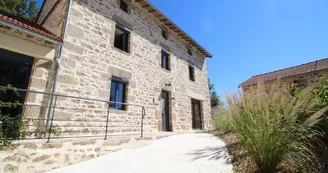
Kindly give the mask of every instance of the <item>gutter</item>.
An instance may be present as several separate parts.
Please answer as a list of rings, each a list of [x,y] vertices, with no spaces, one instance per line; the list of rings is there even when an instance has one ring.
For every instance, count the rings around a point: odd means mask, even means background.
[[[55,105],[55,100],[56,96],[53,95],[56,93],[57,82],[59,74],[61,59],[62,51],[63,47],[63,43],[58,45],[58,56],[57,56],[55,61],[56,65],[55,77],[54,78],[53,87],[51,93],[52,93],[47,116],[46,125],[46,130],[45,132],[49,134],[51,130],[53,115],[53,109]],[[65,40],[66,34],[67,26],[69,19],[69,15],[71,7],[72,1],[73,0],[68,0],[68,7],[66,15],[66,19],[63,30],[63,40]]]
[[[63,46],[63,42],[44,35],[27,29],[23,27],[16,25],[12,23],[0,20],[0,24],[3,25],[8,26],[15,29],[19,30],[31,35],[38,37],[55,44]]]

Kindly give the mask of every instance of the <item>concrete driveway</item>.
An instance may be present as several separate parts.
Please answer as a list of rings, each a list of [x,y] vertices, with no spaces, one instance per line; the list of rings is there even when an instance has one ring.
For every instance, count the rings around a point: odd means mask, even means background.
[[[189,134],[177,135],[153,141],[149,141],[142,143],[130,144],[120,151],[112,153],[84,162],[50,171],[49,173],[225,173],[232,172],[232,165],[225,144],[216,137],[209,134],[200,133],[196,134]]]

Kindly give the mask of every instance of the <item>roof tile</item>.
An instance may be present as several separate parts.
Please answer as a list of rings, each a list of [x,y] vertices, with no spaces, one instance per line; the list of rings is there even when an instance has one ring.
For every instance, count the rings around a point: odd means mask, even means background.
[[[258,75],[254,76],[253,76],[244,82],[239,85],[239,87],[243,87],[245,86],[257,84],[257,82],[262,81],[266,82],[267,81],[275,80],[275,79],[288,77],[306,73],[313,72],[321,70],[328,69],[328,58],[326,58],[324,59],[315,61],[300,65],[288,68],[275,71]]]

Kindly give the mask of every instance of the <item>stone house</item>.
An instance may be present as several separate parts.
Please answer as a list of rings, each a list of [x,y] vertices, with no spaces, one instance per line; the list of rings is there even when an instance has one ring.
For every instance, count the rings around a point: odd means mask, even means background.
[[[286,83],[291,86],[291,85],[295,85],[301,89],[310,88],[314,88],[320,85],[322,78],[328,77],[328,58],[319,60],[287,68],[271,72],[253,76],[239,85],[238,87],[242,89],[243,93],[248,94],[254,94],[257,88],[257,83],[260,81],[264,82],[267,91],[267,93],[269,89],[268,87],[272,85],[272,83],[278,79],[280,79],[282,83]]]
[[[29,22],[7,14],[0,14],[0,64],[1,78],[0,85],[11,84],[18,88],[63,95],[68,97],[57,96],[54,104],[53,98],[48,95],[40,93],[27,93],[24,100],[26,105],[50,105],[50,107],[41,107],[26,106],[20,111],[25,118],[39,119],[34,129],[46,127],[51,116],[55,119],[53,126],[64,136],[75,134],[102,134],[106,131],[113,134],[140,132],[141,108],[133,105],[141,105],[145,107],[144,130],[148,132],[171,131],[187,131],[195,129],[210,129],[211,112],[206,59],[213,56],[149,2],[144,0],[45,0],[36,21]],[[88,101],[74,98],[70,96],[96,99],[110,101],[110,104],[102,102]],[[109,126],[108,130],[103,126],[108,116]],[[13,73],[21,70],[24,73]],[[107,107],[110,108],[107,116]]]

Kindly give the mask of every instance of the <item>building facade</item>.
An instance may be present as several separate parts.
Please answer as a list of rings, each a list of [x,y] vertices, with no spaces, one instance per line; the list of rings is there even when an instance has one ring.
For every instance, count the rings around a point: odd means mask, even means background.
[[[56,51],[48,58],[36,57],[32,54],[27,55],[32,58],[28,68],[31,73],[24,76],[28,80],[25,89],[47,92],[55,91],[59,95],[92,98],[110,101],[110,103],[83,100],[69,97],[56,97],[55,105],[56,110],[50,113],[55,120],[53,125],[61,135],[83,134],[101,134],[106,131],[104,124],[108,116],[108,127],[107,132],[111,134],[140,132],[140,127],[142,110],[140,106],[145,106],[144,128],[145,132],[171,131],[186,131],[196,129],[211,129],[211,112],[207,70],[205,57],[212,57],[208,52],[147,1],[141,0],[93,0],[49,1],[44,2],[38,18],[36,24],[57,37],[58,44],[51,43],[46,39],[38,38],[37,42],[30,35],[18,34],[19,28],[11,28],[3,24],[0,32],[28,42],[33,42],[44,47],[49,47]],[[49,114],[49,109],[27,106],[23,110],[23,116],[28,118],[47,119]],[[48,95],[33,93],[28,93],[24,103],[50,105],[52,100]],[[4,51],[9,51],[17,53],[16,49],[1,47]],[[45,126],[46,121],[38,121],[37,126]],[[56,69],[56,63],[60,64],[60,68]],[[56,46],[62,44],[62,48]],[[63,9],[67,9],[63,14]]]

